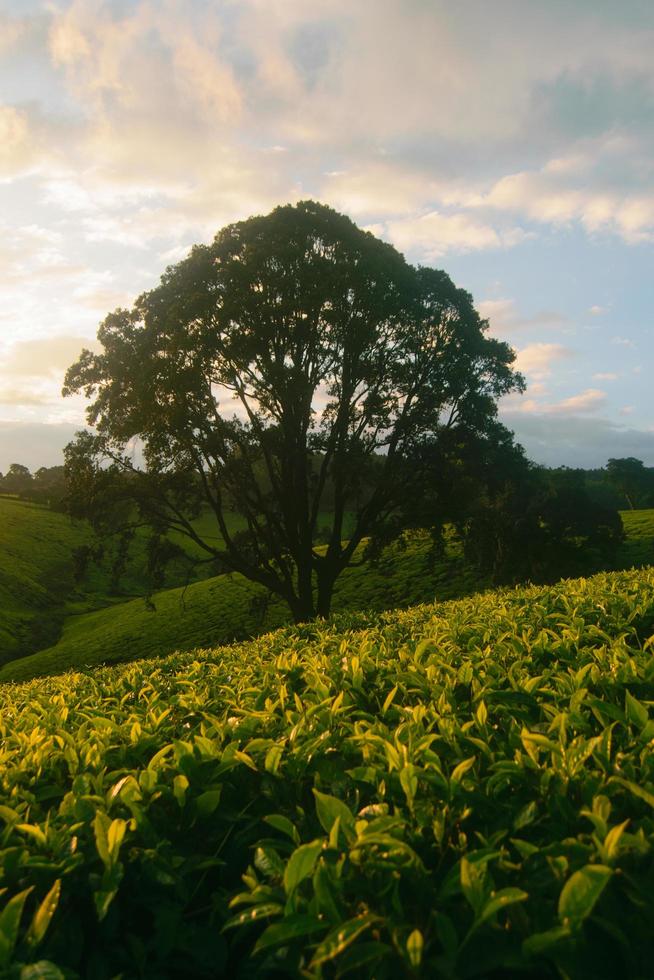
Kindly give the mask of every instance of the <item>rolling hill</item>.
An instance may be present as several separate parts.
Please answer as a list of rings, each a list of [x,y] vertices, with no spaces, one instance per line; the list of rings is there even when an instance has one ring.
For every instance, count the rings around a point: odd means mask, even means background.
[[[110,573],[106,568],[94,569],[81,588],[74,589],[68,562],[71,548],[84,540],[84,531],[64,517],[18,501],[0,498],[0,518],[4,514],[5,549],[0,554],[0,608],[8,608],[0,650],[6,649],[0,680],[15,680],[87,666],[112,663],[233,642],[273,629],[288,621],[288,612],[280,600],[267,600],[260,589],[237,575],[220,575],[181,586],[188,568],[174,565],[168,572],[170,587],[143,601],[145,555],[143,546],[136,549],[136,561],[118,591],[112,590]],[[334,612],[362,610],[368,613],[440,599],[458,598],[490,585],[462,561],[457,545],[450,540],[445,559],[434,559],[427,536],[409,535],[402,546],[389,548],[377,566],[348,569],[338,581],[334,599]],[[641,567],[654,562],[654,510],[622,512],[627,537],[619,559],[619,568]],[[11,573],[15,554],[17,575]]]

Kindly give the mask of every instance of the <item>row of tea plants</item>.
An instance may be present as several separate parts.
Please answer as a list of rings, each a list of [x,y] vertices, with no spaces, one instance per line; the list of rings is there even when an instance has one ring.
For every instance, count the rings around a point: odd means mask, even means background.
[[[496,593],[369,618],[357,613],[326,623],[285,629],[243,645],[0,687],[0,975],[28,980],[65,978],[338,977],[484,977],[645,978],[654,975],[654,569]]]

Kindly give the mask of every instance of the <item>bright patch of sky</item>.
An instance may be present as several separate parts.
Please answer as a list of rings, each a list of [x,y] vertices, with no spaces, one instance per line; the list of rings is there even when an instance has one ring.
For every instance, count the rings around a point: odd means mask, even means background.
[[[0,0],[0,470],[17,460],[33,467],[58,463],[62,446],[83,422],[84,401],[59,398],[63,373],[83,345],[92,345],[99,321],[118,305],[127,305],[196,241],[208,241],[223,224],[305,197],[320,198],[393,243],[415,262],[438,265],[472,293],[493,334],[512,342],[529,385],[526,394],[505,399],[500,413],[533,458],[551,465],[602,465],[609,456],[635,455],[654,466],[654,401],[650,370],[654,357],[654,59],[654,8],[648,0],[550,0],[475,0],[459,5],[443,0],[314,0],[233,0],[222,5],[196,0]]]

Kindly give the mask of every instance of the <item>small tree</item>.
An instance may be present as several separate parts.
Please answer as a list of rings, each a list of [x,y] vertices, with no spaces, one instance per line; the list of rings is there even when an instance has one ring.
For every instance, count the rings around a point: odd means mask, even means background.
[[[104,520],[115,506],[122,508],[118,524],[145,521],[160,534],[174,528],[189,537],[206,555],[284,598],[298,621],[329,613],[334,583],[364,540],[397,511],[406,495],[422,493],[420,467],[411,472],[405,462],[419,458],[415,448],[458,426],[480,431],[495,417],[498,397],[523,385],[511,366],[515,355],[507,345],[484,335],[487,324],[476,313],[469,294],[455,287],[445,272],[409,266],[398,252],[326,206],[308,201],[228,226],[207,246],[195,246],[186,260],[167,269],[156,289],[139,297],[132,310],[116,310],[99,327],[100,354],[86,350],[67,373],[64,394],[83,391],[92,401],[86,416],[96,435],[82,434],[66,451],[73,509]],[[192,519],[204,508],[215,518],[216,536],[201,535]],[[140,440],[145,467],[136,467],[125,449],[133,438]],[[240,514],[245,530],[234,531],[230,511]],[[315,547],[321,530],[327,546]]]

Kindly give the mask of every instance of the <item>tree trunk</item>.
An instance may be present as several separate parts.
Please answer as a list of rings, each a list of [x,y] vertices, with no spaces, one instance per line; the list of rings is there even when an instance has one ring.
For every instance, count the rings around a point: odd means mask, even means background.
[[[327,571],[319,570],[318,575],[318,592],[316,606],[316,612],[318,616],[326,619],[330,616],[334,585],[338,574],[330,569]]]

